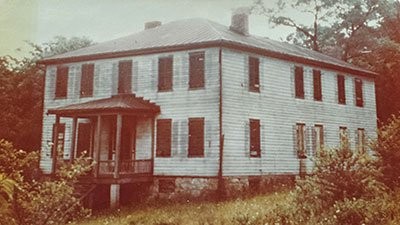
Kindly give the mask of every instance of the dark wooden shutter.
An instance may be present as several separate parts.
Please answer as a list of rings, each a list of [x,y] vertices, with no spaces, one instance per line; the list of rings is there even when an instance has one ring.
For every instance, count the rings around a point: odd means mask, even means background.
[[[94,70],[94,64],[83,64],[81,70],[81,78],[80,91],[80,95],[81,97],[85,97],[92,96],[93,94],[93,88]]]
[[[304,77],[303,72],[304,74],[303,67],[299,66],[296,66],[295,69],[295,94],[296,98],[304,98]]]
[[[338,103],[341,104],[346,104],[345,87],[345,79],[343,75],[337,75],[337,80],[338,96]]]
[[[323,100],[322,99],[322,93],[321,76],[321,71],[319,70],[313,70],[313,84],[314,100],[319,101]]]
[[[261,156],[260,137],[260,120],[254,119],[250,119],[250,156],[253,157],[259,157]]]
[[[157,121],[156,148],[156,156],[159,157],[170,157],[171,155],[171,132],[172,120],[170,119],[158,119]]]
[[[363,107],[363,101],[362,80],[358,78],[356,78],[355,81],[355,86],[356,102],[356,106]]]
[[[249,57],[249,61],[248,63],[249,69],[248,74],[249,72],[249,91],[259,92],[260,90],[259,70],[259,59],[254,57]]]
[[[158,91],[167,91],[172,90],[173,78],[173,58],[171,57],[166,57],[164,58],[159,58],[158,71]]]
[[[204,74],[204,52],[196,52],[194,53],[190,53],[189,58],[189,88],[203,88],[204,86],[205,81]]]
[[[68,67],[64,66],[58,66],[57,69],[56,79],[55,96],[57,98],[63,98],[67,97],[68,81]]]
[[[132,73],[132,61],[130,60],[128,61],[120,61],[119,64],[118,83],[118,92],[119,94],[124,93],[131,93]]]
[[[204,156],[204,118],[189,118],[189,141],[188,156],[200,157]]]

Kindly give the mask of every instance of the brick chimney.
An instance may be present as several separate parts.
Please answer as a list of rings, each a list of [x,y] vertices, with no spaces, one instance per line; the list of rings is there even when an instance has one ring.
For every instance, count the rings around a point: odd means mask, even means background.
[[[151,22],[146,22],[145,25],[145,30],[146,30],[158,27],[159,25],[160,27],[162,23],[160,22],[162,21],[149,21]]]
[[[231,20],[230,30],[243,35],[249,35],[249,28],[248,21],[248,17],[250,13],[250,8],[248,7],[239,7],[241,8],[236,8],[233,12]]]

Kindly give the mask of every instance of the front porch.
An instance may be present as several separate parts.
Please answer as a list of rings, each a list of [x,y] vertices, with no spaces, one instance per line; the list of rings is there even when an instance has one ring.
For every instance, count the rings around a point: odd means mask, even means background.
[[[120,185],[139,182],[148,182],[152,180],[154,164],[154,142],[155,116],[160,112],[160,108],[155,104],[137,97],[131,94],[123,94],[104,99],[96,100],[83,103],[70,105],[48,110],[48,114],[55,114],[55,122],[53,132],[53,141],[52,156],[58,156],[58,151],[62,145],[64,136],[59,134],[64,125],[59,120],[64,117],[72,119],[72,128],[69,161],[72,162],[78,157],[83,156],[92,158],[95,163],[91,173],[81,179],[81,183],[100,185],[110,185],[110,203],[111,207],[117,207],[119,204],[119,193]],[[52,157],[52,173],[56,173],[58,161],[63,159],[59,157]]]

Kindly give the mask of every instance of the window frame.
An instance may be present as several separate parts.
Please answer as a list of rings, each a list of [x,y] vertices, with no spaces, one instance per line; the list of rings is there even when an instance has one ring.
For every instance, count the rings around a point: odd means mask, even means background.
[[[303,159],[307,158],[306,145],[306,132],[305,134],[306,128],[306,124],[304,123],[296,123],[296,131],[295,129],[296,135],[296,148],[297,158],[299,159]]]
[[[339,129],[339,136],[340,146],[342,146],[342,147],[349,144],[348,128],[345,126],[340,126]]]
[[[93,63],[89,63],[87,64],[83,64],[81,67],[81,71],[80,90],[80,98],[88,97],[92,97],[93,96],[94,72],[94,65]]]
[[[198,157],[204,157],[205,153],[205,143],[204,145],[205,139],[205,121],[204,117],[198,117],[194,118],[189,118],[188,121],[188,157],[193,157],[191,158]],[[201,144],[199,145],[201,146],[192,146],[196,144],[197,143]],[[195,135],[199,135],[198,137]],[[194,133],[192,132],[195,131]]]
[[[337,74],[337,86],[338,100],[338,104],[346,105],[346,80],[345,76],[341,74]]]
[[[55,83],[55,99],[64,99],[68,97],[68,87],[69,71],[69,67],[64,65],[61,65],[57,66],[57,67]]]
[[[363,88],[363,84],[362,79],[358,78],[356,78],[354,79],[355,97],[355,102],[357,107],[364,107],[364,103]]]
[[[156,157],[171,157],[172,143],[172,119],[157,119],[156,130],[157,128],[156,135]],[[165,129],[169,129],[167,133],[158,133]],[[165,143],[169,143],[169,146],[167,147],[164,145],[161,148],[161,144],[165,144]],[[161,125],[165,125],[169,128],[162,128]],[[162,138],[166,138],[168,140],[161,140]]]
[[[295,98],[302,99],[306,98],[305,97],[304,84],[304,70],[303,66],[295,66],[294,71],[294,78],[295,94]]]
[[[260,158],[261,156],[261,127],[260,120],[258,119],[249,119],[249,153],[250,157],[255,158]],[[252,142],[254,141],[255,143]]]
[[[132,60],[122,60],[118,62],[118,76],[117,93],[120,94],[128,94],[132,93],[132,78],[133,74],[132,73],[133,65]]]
[[[357,148],[360,153],[364,153],[366,148],[366,140],[365,129],[363,128],[358,128],[357,131]]]
[[[160,57],[158,60],[158,92],[165,92],[172,91],[173,89],[173,78],[174,74],[173,67],[173,56],[166,56],[164,57]]]
[[[249,56],[248,59],[248,67],[249,91],[252,92],[260,92],[260,62],[259,58],[251,56]]]
[[[322,79],[321,70],[313,69],[313,92],[314,100],[317,101],[322,101]]]
[[[315,155],[319,154],[317,153],[322,150],[324,145],[324,126],[321,124],[315,124],[314,126],[313,141],[313,145],[314,149],[313,150],[313,154]],[[319,143],[318,141],[319,139]]]
[[[190,52],[189,55],[189,90],[204,89],[205,87],[205,51],[198,51],[196,52]]]
[[[64,123],[58,123],[57,132],[57,134],[55,133],[56,123],[53,124],[52,137],[52,142],[56,141],[55,140],[55,134],[57,138],[57,146],[56,150],[58,153],[58,158],[63,158],[63,156],[65,148],[65,138],[66,124]],[[53,149],[51,149],[50,158],[53,158],[54,156]],[[60,134],[62,134],[61,138],[60,135]],[[54,142],[53,144],[55,144]]]

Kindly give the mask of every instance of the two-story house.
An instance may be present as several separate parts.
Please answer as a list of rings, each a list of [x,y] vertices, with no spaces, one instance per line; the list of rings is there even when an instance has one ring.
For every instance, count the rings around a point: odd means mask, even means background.
[[[145,30],[128,36],[41,60],[46,67],[42,148],[40,166],[45,173],[53,173],[57,168],[57,162],[61,160],[72,160],[82,154],[92,157],[96,164],[91,175],[86,181],[94,185],[93,196],[103,196],[113,208],[129,197],[131,192],[148,190],[154,194],[172,194],[189,193],[199,196],[202,192],[213,191],[223,184],[227,187],[247,186],[257,185],[261,178],[276,175],[296,175],[312,168],[311,159],[322,146],[336,146],[347,139],[352,146],[360,150],[365,149],[366,136],[374,136],[376,125],[376,112],[374,78],[376,74],[323,54],[289,44],[248,34],[248,16],[245,12],[232,15],[230,28],[205,19],[189,19],[171,22],[163,25],[158,21],[145,23]],[[103,201],[95,197],[94,204]]]

